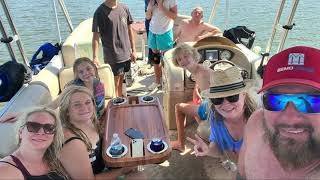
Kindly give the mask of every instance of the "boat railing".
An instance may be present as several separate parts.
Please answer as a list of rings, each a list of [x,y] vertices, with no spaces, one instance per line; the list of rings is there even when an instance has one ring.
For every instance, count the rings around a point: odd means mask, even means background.
[[[72,23],[71,18],[69,14],[65,4],[64,1],[65,0],[58,0],[60,7],[63,13],[69,27],[70,34],[72,32],[73,32],[74,29]],[[57,20],[57,15],[56,18]],[[52,0],[54,1],[56,0]]]
[[[16,42],[20,53],[24,63],[25,64],[29,66],[29,62],[24,50],[22,42],[14,22],[13,21],[12,17],[7,4],[6,0],[0,0],[2,8],[6,16],[10,29],[12,32],[13,36],[9,36],[9,35],[3,24],[3,21],[0,17],[0,30],[2,34],[1,42],[6,44],[9,53],[13,61],[17,61],[16,55],[14,49],[12,45],[13,42]],[[61,38],[59,24],[57,12],[56,1],[58,1],[58,2],[66,20],[69,28],[69,31],[72,32],[74,28],[73,27],[71,19],[66,7],[64,0],[53,0],[55,15],[57,26],[57,30],[60,40],[60,44],[61,42]]]
[[[280,4],[279,8],[277,12],[272,29],[271,35],[268,41],[268,43],[266,47],[266,53],[269,53],[271,50],[276,31],[280,31],[281,35],[280,38],[281,38],[278,46],[277,51],[278,52],[283,50],[286,39],[289,32],[293,27],[296,24],[292,23],[293,21],[293,20],[299,1],[300,0],[296,0],[292,1],[292,5],[290,13],[287,20],[287,23],[284,25],[279,24],[280,19],[282,15],[283,10],[286,2],[286,0],[282,0]]]
[[[21,40],[15,25],[12,19],[9,9],[7,5],[6,0],[0,0],[2,7],[3,10],[5,14],[10,27],[14,35],[13,37],[8,36],[8,34],[6,31],[2,22],[2,19],[0,19],[0,29],[2,33],[3,38],[1,38],[1,42],[5,43],[7,47],[12,60],[15,61],[16,61],[16,57],[11,43],[14,42],[16,42],[20,53],[23,60],[25,64],[29,65],[27,57],[25,54],[22,42],[21,41]]]

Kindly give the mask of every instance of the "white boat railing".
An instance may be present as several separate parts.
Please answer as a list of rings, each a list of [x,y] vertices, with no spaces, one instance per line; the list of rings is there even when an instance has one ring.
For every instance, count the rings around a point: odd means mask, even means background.
[[[216,13],[217,8],[220,2],[220,0],[214,0],[213,2],[213,6],[212,6],[210,15],[208,21],[209,24],[212,24],[213,22],[214,17]]]
[[[20,37],[14,23],[6,2],[5,0],[0,0],[2,7],[3,10],[5,14],[10,27],[12,32],[14,35],[13,37],[9,37],[5,29],[1,20],[0,18],[0,21],[1,29],[0,29],[4,38],[8,41],[4,42],[7,46],[10,55],[12,60],[16,61],[16,57],[12,46],[11,43],[16,42],[20,53],[23,60],[25,64],[29,65],[27,57],[25,54],[22,42],[21,43]]]
[[[264,52],[269,53],[271,50],[273,41],[277,30],[280,31],[281,35],[280,37],[281,37],[277,50],[277,52],[282,51],[288,34],[295,24],[293,22],[292,24],[293,20],[299,1],[300,0],[293,0],[292,2],[293,4],[289,15],[287,21],[288,22],[284,25],[279,24],[280,19],[283,11],[286,0],[282,0],[276,16],[274,22],[272,29],[271,35],[269,39],[268,43],[266,47],[266,51]]]
[[[70,33],[73,32],[74,29],[72,23],[71,18],[67,10],[66,6],[64,2],[64,0],[58,0],[60,6],[64,14],[64,16],[66,19],[67,23],[69,27],[69,31]]]

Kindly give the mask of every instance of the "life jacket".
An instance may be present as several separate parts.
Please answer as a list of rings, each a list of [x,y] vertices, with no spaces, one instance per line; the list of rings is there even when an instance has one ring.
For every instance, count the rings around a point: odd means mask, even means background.
[[[9,101],[22,86],[25,83],[29,83],[32,79],[32,71],[25,65],[18,63],[14,61],[9,61],[0,66],[0,102],[4,102]]]
[[[32,57],[31,61],[30,62],[30,66],[35,75],[39,73],[39,71],[45,67],[55,55],[57,55],[61,49],[60,45],[57,42],[54,46],[50,43],[44,43],[44,44],[39,47],[39,48]],[[41,52],[42,52],[42,56],[41,58],[37,58],[40,53]]]
[[[255,38],[255,32],[250,30],[245,26],[237,26],[237,27],[229,29],[224,31],[223,36],[229,39],[235,43],[238,44],[242,44],[248,48],[249,48],[250,50],[253,45]]]

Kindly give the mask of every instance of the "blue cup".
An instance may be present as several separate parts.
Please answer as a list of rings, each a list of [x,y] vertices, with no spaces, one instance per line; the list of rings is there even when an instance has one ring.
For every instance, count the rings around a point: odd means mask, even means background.
[[[164,144],[162,140],[160,139],[153,139],[151,140],[150,149],[155,152],[159,152],[163,150],[164,148]]]

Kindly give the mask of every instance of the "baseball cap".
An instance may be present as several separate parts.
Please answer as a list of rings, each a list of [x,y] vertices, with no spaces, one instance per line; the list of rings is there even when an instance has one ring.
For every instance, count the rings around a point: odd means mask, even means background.
[[[266,66],[264,71],[263,78],[263,83],[262,87],[259,91],[259,93],[266,90],[279,85],[296,84],[300,84],[310,86],[320,90],[320,50],[315,48],[303,46],[297,46],[285,50],[271,57]]]

